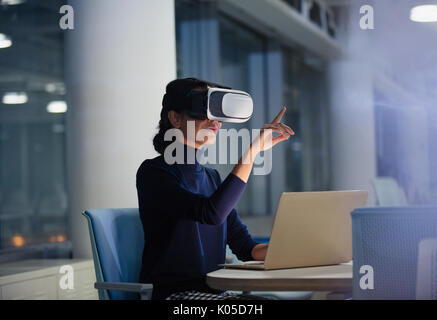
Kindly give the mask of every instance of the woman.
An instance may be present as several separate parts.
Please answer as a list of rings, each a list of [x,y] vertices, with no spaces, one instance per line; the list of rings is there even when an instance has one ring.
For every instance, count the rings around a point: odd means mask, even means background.
[[[241,261],[264,260],[267,249],[267,244],[256,243],[249,234],[246,227],[240,220],[234,207],[243,193],[251,172],[255,156],[260,152],[268,149],[280,142],[288,139],[294,132],[280,121],[285,111],[284,106],[272,123],[265,125],[258,136],[242,156],[229,175],[222,181],[217,170],[205,167],[199,163],[196,156],[194,162],[188,161],[187,156],[190,152],[198,153],[203,146],[214,143],[217,132],[221,126],[221,122],[204,119],[196,119],[189,116],[181,103],[192,90],[206,90],[217,85],[193,78],[172,80],[166,87],[158,132],[153,141],[154,147],[161,156],[143,161],[137,173],[137,187],[140,213],[145,235],[145,247],[143,252],[140,282],[154,284],[152,299],[202,298],[209,299],[224,299],[230,296],[223,292],[209,288],[206,284],[205,279],[207,273],[219,269],[218,264],[225,263],[226,243]],[[178,141],[183,148],[185,162],[181,163],[167,164],[164,156],[165,148],[174,142],[164,140],[164,133],[170,129],[178,129],[183,133]],[[194,124],[195,132],[194,139],[189,139],[188,131],[189,123]],[[207,134],[199,138],[199,130],[206,130]],[[276,137],[272,138],[272,132],[281,133]]]

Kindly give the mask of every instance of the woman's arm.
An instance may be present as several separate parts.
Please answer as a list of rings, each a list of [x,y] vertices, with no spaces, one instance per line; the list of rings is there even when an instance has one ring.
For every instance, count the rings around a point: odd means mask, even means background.
[[[285,140],[289,139],[290,135],[294,135],[293,130],[285,124],[279,123],[286,110],[284,106],[272,122],[263,126],[260,133],[257,138],[253,141],[235,166],[232,172],[243,181],[247,183],[249,177],[252,169],[254,160],[258,153],[269,149],[278,143]],[[280,132],[281,134],[273,138],[273,132]]]
[[[151,212],[158,211],[164,218],[169,217],[179,219],[185,219],[197,221],[202,223],[215,225],[223,223],[231,211],[237,204],[244,190],[253,165],[254,156],[260,152],[269,148],[281,141],[288,139],[289,133],[294,134],[291,129],[279,122],[285,112],[285,106],[271,124],[265,125],[261,131],[260,135],[254,141],[228,176],[218,187],[214,193],[208,197],[191,192],[183,187],[176,175],[167,171],[163,168],[155,167],[152,165],[143,164],[137,172],[137,189],[139,202],[139,206]],[[272,139],[272,131],[281,132],[283,133]]]
[[[238,215],[236,209],[233,209],[229,215],[227,219],[227,243],[233,253],[237,256],[239,260],[244,261],[249,261],[254,260],[252,253],[253,248],[258,244],[252,239],[249,233],[245,224],[243,224]]]
[[[247,183],[249,177],[253,166],[253,162],[257,154],[262,151],[268,150],[278,143],[285,140],[289,139],[290,135],[295,135],[292,129],[286,125],[281,123],[280,122],[286,110],[284,106],[278,114],[270,124],[266,124],[262,129],[259,136],[254,140],[233,169],[232,173],[239,177],[243,181]],[[267,252],[268,244],[256,244],[251,251],[251,255],[254,260],[264,261]],[[281,134],[273,138],[273,132],[280,132]]]
[[[232,173],[226,178],[210,196],[206,196],[192,192],[186,189],[175,173],[172,173],[168,170],[148,164],[144,164],[139,169],[137,175],[137,188],[139,205],[143,212],[150,212],[155,218],[164,219],[168,218],[175,219],[185,219],[213,225],[221,224],[225,221],[227,216],[236,205],[245,189],[246,183]]]
[[[239,260],[244,261],[256,260],[263,261],[265,260],[267,249],[268,244],[256,243],[249,234],[246,226],[241,222],[235,209],[234,209],[229,216],[227,222],[227,242],[229,246],[233,253],[237,256]]]

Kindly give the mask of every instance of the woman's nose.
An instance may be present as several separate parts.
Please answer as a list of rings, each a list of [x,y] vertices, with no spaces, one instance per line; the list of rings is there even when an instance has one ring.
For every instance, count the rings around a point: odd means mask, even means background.
[[[212,126],[217,126],[215,127],[220,128],[221,126],[221,122],[220,122],[216,120],[210,120],[209,125]]]

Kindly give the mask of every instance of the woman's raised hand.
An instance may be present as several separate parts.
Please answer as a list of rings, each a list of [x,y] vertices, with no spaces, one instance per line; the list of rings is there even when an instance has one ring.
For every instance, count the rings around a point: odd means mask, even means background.
[[[259,134],[252,142],[247,150],[243,154],[239,161],[235,166],[232,173],[241,179],[242,181],[247,182],[250,175],[255,157],[259,152],[267,150],[271,148],[279,142],[289,139],[290,135],[295,135],[292,129],[286,125],[280,122],[286,110],[284,106],[271,123],[264,125]],[[273,138],[273,132],[280,132],[281,134]]]
[[[294,131],[288,126],[280,122],[282,118],[286,111],[286,107],[284,106],[273,120],[272,122],[264,125],[261,130],[257,138],[255,138],[251,145],[252,151],[256,154],[262,151],[268,150],[280,142],[289,139],[290,135],[295,135]],[[281,134],[273,138],[273,132],[277,132]]]

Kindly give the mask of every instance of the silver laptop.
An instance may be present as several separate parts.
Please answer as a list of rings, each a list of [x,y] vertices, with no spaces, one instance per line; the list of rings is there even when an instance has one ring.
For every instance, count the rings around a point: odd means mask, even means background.
[[[369,191],[357,190],[343,191],[299,192],[285,192],[281,195],[276,213],[265,261],[249,261],[237,264],[224,264],[218,265],[227,268],[259,269],[264,270],[330,265],[352,261],[352,234],[351,213],[355,208],[365,206]]]

